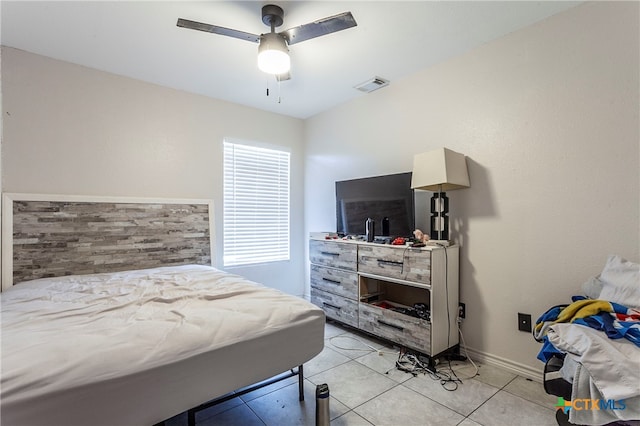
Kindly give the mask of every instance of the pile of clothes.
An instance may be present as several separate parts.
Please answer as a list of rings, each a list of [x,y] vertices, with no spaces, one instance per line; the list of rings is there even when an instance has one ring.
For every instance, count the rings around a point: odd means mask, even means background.
[[[537,356],[545,364],[543,381],[546,392],[559,397],[556,418],[560,425],[640,425],[640,265],[611,254],[601,274],[584,283],[582,288],[586,296],[573,296],[570,304],[553,306],[540,316],[533,331],[534,338],[543,344]]]

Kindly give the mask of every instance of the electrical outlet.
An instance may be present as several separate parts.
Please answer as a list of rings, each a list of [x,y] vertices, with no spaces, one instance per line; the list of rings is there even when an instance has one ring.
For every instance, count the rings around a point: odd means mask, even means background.
[[[466,316],[466,307],[465,303],[459,303],[459,313],[458,317],[462,319],[464,319]]]
[[[528,332],[532,332],[532,319],[530,314],[518,313],[518,329],[519,331]]]

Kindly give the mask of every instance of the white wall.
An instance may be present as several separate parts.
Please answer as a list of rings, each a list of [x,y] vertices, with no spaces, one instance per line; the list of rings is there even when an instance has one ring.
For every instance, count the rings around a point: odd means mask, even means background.
[[[307,120],[305,130],[307,144],[305,210],[307,231],[335,230],[334,181],[411,170],[413,154],[444,146],[467,155],[472,188],[448,192],[455,239],[461,243],[461,301],[466,303],[467,317],[462,328],[468,345],[489,360],[534,374],[543,366],[535,358],[540,347],[529,334],[517,331],[517,312],[530,313],[534,319],[552,305],[569,302],[584,281],[600,272],[608,255],[614,253],[638,261],[639,255],[639,77],[639,2],[604,2],[584,4],[486,45],[471,52]]]
[[[413,154],[444,146],[468,155],[472,188],[449,192],[455,237],[461,244],[461,300],[467,304],[467,320],[462,325],[468,345],[481,353],[521,369],[540,369],[535,357],[539,347],[528,334],[516,331],[516,312],[538,314],[551,305],[566,302],[584,280],[600,271],[608,254],[613,253],[639,260],[640,162],[638,124],[638,2],[587,3],[468,53],[315,117],[306,122],[148,84],[7,48],[2,49],[3,132],[2,147],[2,191],[24,192],[215,199],[218,265],[222,254],[221,144],[224,137],[283,144],[292,151],[292,262],[235,270],[245,276],[296,295],[304,293],[306,232],[335,229],[334,181],[411,170]]]
[[[2,144],[3,136],[4,112],[0,107],[0,194],[2,191],[2,180],[3,175],[2,168]],[[0,71],[0,106],[2,104],[2,75]],[[2,210],[3,212],[2,203],[2,197],[0,197],[0,225],[2,222]],[[0,259],[2,259],[2,244],[0,240]],[[2,69],[2,56],[0,53],[0,70]],[[2,268],[0,265],[0,277],[2,274]],[[1,14],[1,8],[0,6],[0,16]]]
[[[2,47],[2,76],[4,129],[2,150],[3,192],[16,192],[182,198],[211,198],[215,201],[217,265],[222,265],[222,142],[224,137],[279,145],[291,152],[292,261],[237,268],[232,271],[292,294],[304,294],[304,257],[298,254],[304,251],[303,220],[303,121],[186,93],[47,58],[10,48]]]

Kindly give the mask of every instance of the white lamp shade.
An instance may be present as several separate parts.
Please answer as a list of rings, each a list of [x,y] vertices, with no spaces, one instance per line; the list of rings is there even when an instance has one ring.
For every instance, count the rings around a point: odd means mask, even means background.
[[[290,71],[290,59],[286,42],[283,37],[275,33],[263,34],[260,41],[258,57],[258,68],[265,73],[274,74],[284,74]]]
[[[463,188],[470,187],[468,172],[466,163],[466,159],[464,155],[450,150],[446,148],[439,149],[415,155],[412,176],[412,189],[419,189],[439,192]]]

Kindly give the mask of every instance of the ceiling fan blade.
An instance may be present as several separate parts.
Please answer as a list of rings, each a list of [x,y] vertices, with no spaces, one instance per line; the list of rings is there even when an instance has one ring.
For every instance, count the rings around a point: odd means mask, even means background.
[[[258,43],[261,36],[241,31],[194,21],[179,18],[176,26],[185,28],[227,36]]]
[[[343,13],[289,29],[280,33],[286,38],[289,45],[332,33],[353,27],[357,25],[357,24],[350,11]]]

